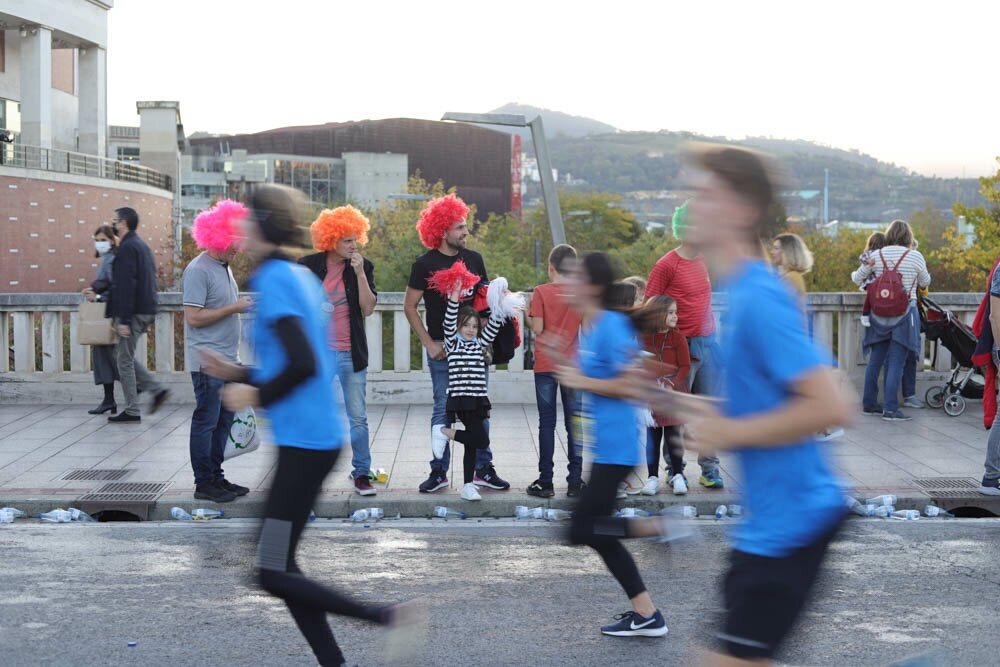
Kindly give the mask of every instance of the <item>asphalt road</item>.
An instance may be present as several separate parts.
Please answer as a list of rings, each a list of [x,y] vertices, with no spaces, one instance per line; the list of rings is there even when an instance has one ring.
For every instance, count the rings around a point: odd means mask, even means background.
[[[696,520],[701,543],[670,547],[634,540],[630,546],[654,599],[666,616],[671,632],[663,639],[625,639],[600,636],[598,627],[629,607],[624,595],[592,551],[563,545],[561,526],[542,522],[482,521],[384,521],[370,528],[322,519],[309,526],[300,550],[300,564],[307,573],[374,603],[421,597],[428,611],[427,641],[405,665],[548,665],[691,664],[696,650],[710,642],[719,607],[717,581],[724,564],[723,526],[711,520]],[[253,521],[231,520],[200,523],[127,523],[43,525],[32,521],[0,526],[3,588],[0,594],[0,665],[314,665],[313,656],[281,603],[256,589],[250,576],[257,527]],[[1000,519],[919,521],[853,520],[836,543],[808,614],[780,658],[785,665],[889,665],[911,656],[924,656],[933,665],[1000,664],[998,606]],[[331,616],[333,628],[351,664],[386,665],[384,630],[362,622]]]

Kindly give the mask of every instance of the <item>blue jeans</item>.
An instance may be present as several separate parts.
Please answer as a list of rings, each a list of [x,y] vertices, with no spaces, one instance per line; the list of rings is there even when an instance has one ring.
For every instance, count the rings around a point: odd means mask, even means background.
[[[432,382],[433,400],[434,400],[431,421],[432,430],[437,425],[452,426],[447,420],[446,407],[447,403],[448,373],[448,359],[434,360],[428,356],[427,360]],[[430,464],[432,470],[438,470],[444,473],[449,469],[450,461],[450,441],[441,459],[431,459]],[[492,451],[488,448],[476,450],[476,470],[492,465]],[[489,432],[489,420],[484,421],[487,432]],[[487,385],[489,376],[487,368]]]
[[[718,397],[722,395],[722,378],[721,353],[714,334],[704,336],[687,338],[691,358],[691,368],[688,378],[689,388],[692,394],[708,395]],[[718,456],[714,454],[699,454],[698,461],[703,473],[717,470],[720,462]]]
[[[899,343],[887,340],[870,345],[870,355],[865,374],[863,401],[863,406],[867,408],[878,406],[878,381],[883,364],[887,364],[885,384],[883,389],[884,403],[884,412],[893,413],[899,409],[899,392],[905,363],[908,352],[907,348]]]
[[[334,351],[337,373],[350,428],[350,438],[352,449],[352,479],[368,474],[371,466],[371,458],[366,406],[366,390],[367,368],[357,372],[354,371],[352,353],[348,351]]]
[[[916,389],[917,354],[908,350],[906,359],[903,368],[901,385],[903,399],[908,398],[915,397]]]
[[[192,416],[189,447],[191,463],[196,485],[213,482],[224,477],[222,466],[225,449],[233,419],[234,413],[222,407],[221,394],[224,381],[194,370],[191,374],[196,402],[195,410]]]
[[[556,407],[556,391],[558,387],[562,398],[564,422],[567,436],[568,471],[567,482],[571,484],[579,484],[581,480],[582,457],[580,447],[573,435],[572,422],[573,416],[581,409],[578,395],[569,388],[558,383],[553,373],[545,372],[535,372],[534,377],[536,400],[539,417],[538,437],[539,449],[539,482],[552,484],[554,468],[553,459],[555,447]]]

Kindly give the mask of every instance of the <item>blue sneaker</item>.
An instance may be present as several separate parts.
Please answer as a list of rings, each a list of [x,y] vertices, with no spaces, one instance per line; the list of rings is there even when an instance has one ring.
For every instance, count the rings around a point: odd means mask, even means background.
[[[703,472],[699,479],[699,483],[706,488],[720,489],[724,488],[724,483],[717,469],[706,471]]]
[[[619,614],[614,617],[619,622],[600,628],[603,634],[611,636],[631,636],[662,637],[668,633],[668,628],[660,611],[656,610],[652,616],[647,618],[633,611],[629,611]]]

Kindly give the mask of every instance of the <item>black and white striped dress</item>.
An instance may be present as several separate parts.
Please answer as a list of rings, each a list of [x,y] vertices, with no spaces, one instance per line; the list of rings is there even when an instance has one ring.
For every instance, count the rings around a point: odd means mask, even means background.
[[[470,341],[463,340],[458,334],[457,323],[459,304],[448,299],[443,323],[449,375],[447,409],[450,421],[455,421],[455,413],[472,412],[483,418],[488,418],[491,406],[487,393],[486,368],[483,351],[485,347],[491,345],[503,322],[491,317],[477,338]]]

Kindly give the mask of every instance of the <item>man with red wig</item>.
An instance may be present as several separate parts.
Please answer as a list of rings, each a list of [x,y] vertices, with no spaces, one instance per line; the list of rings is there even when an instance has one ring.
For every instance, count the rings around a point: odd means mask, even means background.
[[[478,275],[484,283],[489,281],[482,255],[465,247],[469,232],[466,222],[470,209],[454,193],[430,201],[422,212],[416,227],[423,245],[429,249],[413,263],[404,299],[404,310],[407,320],[425,348],[432,382],[434,404],[431,419],[431,438],[444,439],[442,456],[438,458],[432,455],[430,476],[419,485],[419,492],[430,493],[448,486],[447,472],[450,460],[449,445],[439,426],[449,426],[446,411],[448,381],[448,364],[443,343],[444,336],[443,325],[446,304],[443,296],[436,289],[429,289],[432,273],[451,268],[457,261],[462,261],[470,272]],[[473,482],[477,485],[500,490],[510,489],[510,484],[498,476],[493,465],[491,449],[477,449],[476,465]],[[462,291],[461,304],[472,303],[475,287]],[[416,308],[423,298],[426,315],[426,328]]]
[[[349,205],[323,211],[310,227],[313,245],[318,252],[301,258],[298,262],[309,268],[323,283],[331,310],[327,336],[328,347],[335,355],[337,372],[349,421],[352,450],[352,476],[356,492],[363,496],[375,495],[376,491],[369,479],[371,460],[366,404],[366,387],[368,352],[364,321],[374,310],[377,301],[372,262],[361,255],[357,246],[367,244],[370,222],[358,209]]]
[[[189,263],[183,273],[182,299],[184,310],[186,366],[191,374],[196,402],[190,429],[190,458],[195,480],[194,498],[219,502],[229,502],[249,492],[249,488],[232,483],[225,478],[222,467],[225,449],[234,415],[221,404],[221,392],[224,382],[201,371],[200,351],[212,352],[237,365],[240,336],[239,314],[247,311],[251,304],[249,297],[241,297],[229,265],[238,251],[238,223],[249,214],[247,208],[235,201],[223,200],[197,216],[192,226],[192,236],[202,253]]]

